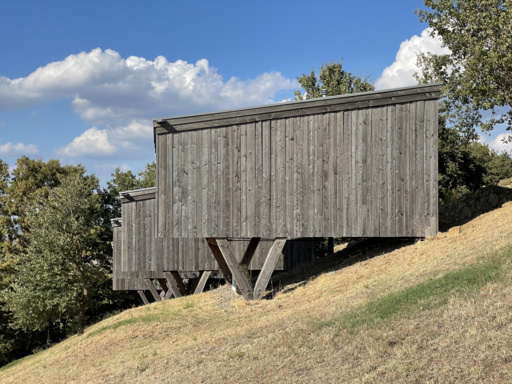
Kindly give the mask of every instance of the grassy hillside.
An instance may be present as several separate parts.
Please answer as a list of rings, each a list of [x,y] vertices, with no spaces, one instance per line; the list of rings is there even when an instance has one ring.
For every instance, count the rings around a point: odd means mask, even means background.
[[[464,226],[458,236],[450,237],[444,233],[435,238],[402,247],[380,246],[356,260],[332,262],[331,270],[283,289],[271,300],[246,302],[238,298],[226,287],[199,295],[157,303],[124,312],[87,329],[84,336],[71,338],[48,350],[15,362],[0,370],[0,383],[94,383],[113,382],[136,383],[162,382],[177,383],[322,383],[361,382],[367,383],[454,382],[512,382],[512,203],[502,208],[481,216]]]

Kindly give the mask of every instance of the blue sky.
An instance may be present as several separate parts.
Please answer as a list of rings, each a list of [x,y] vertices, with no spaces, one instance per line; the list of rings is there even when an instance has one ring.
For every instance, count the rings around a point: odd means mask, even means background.
[[[416,0],[390,1],[190,1],[14,1],[0,0],[0,157],[11,165],[22,155],[46,159],[59,158],[63,163],[84,164],[90,173],[96,173],[104,184],[116,167],[137,172],[154,159],[151,122],[154,117],[195,113],[277,102],[290,97],[297,86],[296,78],[313,67],[317,69],[325,61],[344,59],[344,68],[360,74],[371,73],[380,89],[414,85],[415,55],[417,51],[443,52],[440,41],[430,38],[413,11],[424,3]],[[499,149],[498,130],[487,142]]]

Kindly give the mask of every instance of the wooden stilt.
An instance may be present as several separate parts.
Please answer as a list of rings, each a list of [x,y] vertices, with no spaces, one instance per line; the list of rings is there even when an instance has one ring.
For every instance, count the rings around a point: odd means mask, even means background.
[[[254,299],[261,299],[269,282],[283,248],[286,243],[286,239],[276,239],[273,244],[267,256],[264,264],[256,282],[254,289]]]
[[[163,299],[165,299],[165,296],[169,290],[169,288],[167,286],[165,279],[157,279],[161,287],[162,287],[162,291],[160,293],[160,297]]]
[[[171,297],[173,294],[176,298],[181,297],[186,294],[186,290],[183,284],[183,282],[181,278],[177,272],[171,273],[173,272],[165,271],[164,274],[165,277],[167,282],[167,286],[170,288],[164,297],[167,299]],[[175,275],[177,274],[179,280],[177,282]]]
[[[211,271],[202,271],[200,276],[196,281],[193,287],[192,288],[192,294],[197,294],[203,292],[204,288],[209,277],[211,275]]]
[[[238,288],[246,300],[253,300],[253,292],[252,285],[246,274],[241,267],[236,258],[227,239],[216,239],[219,248],[230,270],[232,275],[236,282]]]
[[[142,300],[145,305],[149,304],[149,302],[144,293],[144,291],[140,290],[136,291],[138,292]]]
[[[155,299],[155,301],[161,301],[161,298],[158,293],[151,279],[145,278],[144,280],[150,291]]]
[[[220,250],[216,240],[215,238],[208,238],[207,241],[210,248],[220,268],[227,283],[231,284],[232,282],[232,274]]]

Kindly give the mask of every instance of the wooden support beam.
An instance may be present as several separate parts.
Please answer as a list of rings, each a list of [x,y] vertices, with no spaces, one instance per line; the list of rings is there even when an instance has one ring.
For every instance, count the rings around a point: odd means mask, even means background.
[[[159,295],[151,279],[147,278],[144,279],[144,280],[150,291],[155,299],[155,301],[161,301],[161,297]]]
[[[169,290],[168,285],[167,287],[166,280],[164,279],[157,279],[159,283],[162,288],[162,290],[160,294],[160,297],[164,299],[166,295]]]
[[[207,238],[207,241],[210,248],[223,274],[225,280],[230,284],[232,283],[232,274],[220,250],[216,240],[215,238]]]
[[[257,237],[253,238],[252,237],[242,259],[240,263],[241,265],[245,265],[248,267],[254,255],[261,238]]]
[[[145,295],[143,290],[139,290],[136,292],[138,292],[142,300],[145,305],[149,304],[149,302]]]
[[[178,273],[174,271],[174,272],[165,271],[164,273],[169,289],[164,298],[169,299],[173,294],[176,298],[184,296],[187,293],[182,280]],[[176,279],[176,274],[178,277],[178,282]]]
[[[250,281],[241,267],[236,258],[227,239],[216,239],[217,245],[235,281],[243,296],[247,300],[253,300],[253,290],[252,285]]]
[[[187,293],[188,291],[183,279],[181,277],[178,271],[171,271],[171,274],[176,282],[182,296],[187,295]]]
[[[197,294],[203,292],[205,286],[210,275],[211,275],[211,271],[202,271],[199,278],[197,279],[196,280],[194,285],[192,288],[192,294]]]
[[[256,282],[254,289],[254,299],[258,300],[262,298],[266,288],[269,282],[275,267],[283,248],[286,243],[286,239],[276,239],[273,244],[267,256],[264,264]]]

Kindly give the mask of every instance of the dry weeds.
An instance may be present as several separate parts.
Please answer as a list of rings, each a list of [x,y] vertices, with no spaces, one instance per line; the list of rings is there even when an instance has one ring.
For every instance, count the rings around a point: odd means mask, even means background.
[[[512,284],[498,284],[487,286],[471,298],[453,297],[447,305],[398,319],[389,324],[366,328],[356,335],[351,335],[336,327],[315,329],[312,324],[354,309],[368,301],[405,288],[473,263],[479,258],[512,242],[512,204],[508,203],[502,208],[481,216],[464,226],[458,236],[449,238],[445,233],[436,237],[313,279],[291,291],[279,293],[273,300],[247,302],[220,291],[157,303],[127,311],[89,328],[84,336],[72,338],[0,372],[0,382],[5,383],[144,383],[149,382],[190,383],[329,383],[350,382],[371,383],[392,382],[401,383],[512,382]]]

